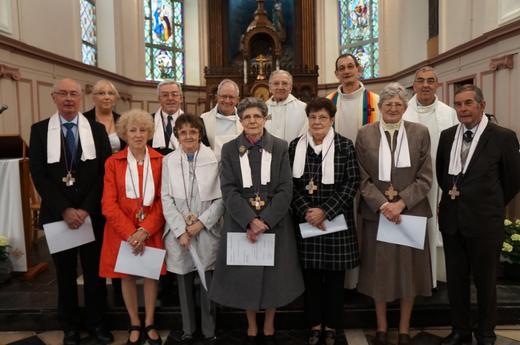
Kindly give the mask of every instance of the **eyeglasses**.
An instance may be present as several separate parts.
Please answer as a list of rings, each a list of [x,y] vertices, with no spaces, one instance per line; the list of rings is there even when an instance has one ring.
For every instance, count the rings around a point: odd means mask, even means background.
[[[383,103],[382,106],[387,109],[395,108],[400,109],[404,107],[404,104],[402,103],[392,103],[388,102],[390,103]]]
[[[230,95],[218,95],[219,98],[226,100],[234,100],[238,98],[238,97]]]
[[[427,85],[431,85],[436,83],[436,80],[433,78],[429,78],[425,79],[423,78],[419,78],[414,81],[414,82],[418,84],[422,84],[426,83]]]
[[[73,97],[78,97],[82,94],[81,93],[77,91],[72,91],[61,90],[53,92],[53,94],[60,97],[65,98],[68,96]]]
[[[170,96],[174,98],[179,97],[182,95],[178,92],[160,92],[159,97],[164,98],[168,98]]]
[[[94,95],[99,96],[115,96],[115,93],[111,91],[107,91],[105,92],[95,92]]]

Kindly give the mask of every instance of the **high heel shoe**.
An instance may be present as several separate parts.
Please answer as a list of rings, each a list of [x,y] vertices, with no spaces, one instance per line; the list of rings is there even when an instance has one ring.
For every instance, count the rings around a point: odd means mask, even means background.
[[[143,339],[142,330],[140,325],[131,325],[128,330],[129,336],[129,337],[126,344],[129,345],[143,345],[145,341],[145,339]],[[130,338],[131,332],[134,332],[132,331],[137,331],[139,332],[139,336],[136,341],[131,341]]]

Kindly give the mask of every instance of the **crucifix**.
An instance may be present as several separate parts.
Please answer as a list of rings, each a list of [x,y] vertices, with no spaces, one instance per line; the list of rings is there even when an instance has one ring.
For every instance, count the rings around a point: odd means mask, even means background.
[[[268,60],[262,53],[255,58],[259,66],[259,71],[257,76],[257,80],[262,80],[266,79],[265,71],[265,67],[266,63]]]
[[[265,200],[264,202],[258,194],[253,198],[249,198],[249,201],[251,205],[252,206],[257,210],[261,210],[264,205],[265,205]]]
[[[67,174],[66,176],[62,178],[62,182],[64,182],[67,187],[73,186],[75,182],[75,178],[72,176],[71,172],[67,172]]]
[[[450,196],[452,200],[455,200],[459,195],[460,197],[460,191],[458,190],[456,185],[454,184],[452,188],[450,189],[448,193]]]
[[[312,178],[311,179],[308,184],[307,184],[305,188],[308,192],[309,195],[313,195],[314,193],[315,190],[316,192],[318,188],[316,184],[314,184],[314,182]]]
[[[392,184],[391,183],[389,187],[384,193],[387,197],[389,201],[392,201],[398,194],[398,193],[394,188]]]

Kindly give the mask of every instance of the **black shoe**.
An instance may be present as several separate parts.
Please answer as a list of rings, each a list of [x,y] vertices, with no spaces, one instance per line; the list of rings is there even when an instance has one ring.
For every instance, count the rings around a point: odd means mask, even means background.
[[[448,335],[448,336],[441,340],[441,341],[440,345],[452,345],[471,344],[472,342],[472,336],[471,332],[453,331]]]
[[[275,335],[274,334],[272,335],[264,335],[263,340],[263,344],[266,345],[277,345],[277,343]]]
[[[109,344],[113,342],[114,338],[111,332],[106,329],[105,327],[100,326],[93,329],[89,332],[91,336],[97,340],[99,344]]]
[[[373,345],[387,345],[387,332],[379,331],[377,331],[375,336],[373,340]]]
[[[150,337],[148,333],[152,330],[155,330],[157,334],[158,334],[158,333],[153,324],[149,325],[144,328],[144,337],[147,341],[149,345],[162,345],[162,340],[160,336],[159,334],[158,336],[158,338],[154,339]]]
[[[260,344],[259,337],[258,335],[254,336],[246,335],[244,341],[243,340],[243,345],[255,345]]]
[[[399,332],[398,339],[398,345],[411,345],[411,339],[409,335],[410,334],[400,333]]]
[[[494,345],[496,341],[496,336],[490,336],[482,337],[478,335],[476,335],[477,343],[479,345]]]
[[[307,345],[316,345],[320,343],[321,331],[322,330],[310,330],[310,334],[307,343]]]
[[[335,330],[324,330],[323,335],[323,343],[326,345],[334,345],[336,341],[336,334]]]
[[[214,337],[205,338],[202,340],[202,344],[205,345],[218,345],[219,343],[219,342],[216,336],[212,336]]]
[[[129,345],[143,345],[145,342],[146,341],[143,336],[141,326],[139,325],[131,325],[129,329],[128,328],[129,337],[126,344]],[[139,331],[139,336],[137,340],[135,341],[131,341],[130,339],[130,335],[132,331]]]
[[[64,335],[63,342],[64,345],[79,345],[80,341],[80,335],[79,331],[75,330],[72,330],[68,331],[64,331]]]

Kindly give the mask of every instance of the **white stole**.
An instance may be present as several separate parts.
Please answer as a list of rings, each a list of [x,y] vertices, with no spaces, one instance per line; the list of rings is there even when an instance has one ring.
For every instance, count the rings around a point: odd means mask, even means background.
[[[322,161],[321,167],[322,173],[321,184],[334,184],[334,162],[335,146],[334,137],[335,135],[334,130],[331,126],[321,145]],[[301,178],[304,172],[305,167],[306,155],[308,143],[310,144],[312,148],[316,148],[311,134],[308,132],[299,138],[296,148],[293,166],[293,178]],[[320,153],[315,150],[318,155]]]
[[[136,199],[140,198],[141,192],[139,188],[139,178],[137,166],[137,161],[128,147],[127,160],[127,166],[125,176],[125,185],[126,197],[130,199]],[[154,180],[151,167],[151,163],[148,148],[145,148],[143,179],[143,205],[150,206],[153,202],[155,195],[155,189]]]
[[[461,156],[462,144],[464,131],[466,130],[464,125],[461,122],[458,126],[454,138],[450,154],[450,159],[448,172],[450,175],[457,176],[462,172],[464,174],[466,171],[473,155],[479,140],[483,132],[487,126],[489,122],[487,116],[483,114],[480,122],[471,143],[464,167],[462,167]]]
[[[217,110],[217,106],[216,106],[208,112],[200,116],[204,122],[206,133],[209,143],[215,154],[218,160],[220,160],[221,150],[223,145],[228,142],[236,138],[243,130],[239,117],[236,115],[235,127],[235,131],[236,132],[222,135],[218,135],[216,132]]]
[[[50,117],[48,126],[47,141],[47,163],[50,164],[59,162],[62,150],[61,145],[62,139],[61,141],[62,134],[61,123],[59,114],[57,112]],[[82,113],[77,112],[78,120],[77,126],[78,126],[79,141],[82,150],[81,161],[91,160],[96,159],[96,149],[90,124],[88,120]]]
[[[378,174],[378,178],[380,181],[391,182],[392,156],[390,146],[384,132],[382,120],[379,123],[380,136],[381,134],[379,149]],[[397,168],[411,167],[409,148],[409,144],[407,139],[407,135],[403,119],[401,122],[398,132],[396,147],[394,151],[394,161]]]
[[[162,108],[159,108],[156,112],[154,116],[154,130],[155,128],[154,135],[152,141],[152,148],[165,148],[167,147],[174,150],[178,149],[179,143],[173,132],[173,128],[177,117],[184,113],[180,108],[176,113],[171,115],[173,119],[172,120],[172,134],[170,138],[170,142],[166,146],[165,139],[164,130],[164,126],[162,114]]]
[[[219,169],[219,164],[212,150],[208,147],[201,143],[198,151],[195,155],[196,164],[195,169],[195,177],[197,180],[198,190],[201,201],[211,201],[222,197],[220,188]],[[168,183],[168,190],[170,195],[177,199],[189,199],[193,196],[184,194],[192,192],[189,183],[189,162],[186,153],[182,150],[176,150],[172,153],[164,158],[163,164],[167,165],[170,172],[170,179],[165,183]],[[182,186],[183,182],[185,182],[186,186]]]
[[[240,156],[240,163],[241,173],[243,184],[243,188],[250,188],[253,186],[251,170],[248,157],[249,153],[249,149],[245,153]],[[272,158],[272,154],[265,149],[262,149],[261,164],[261,185],[267,185],[270,181],[271,166]]]
[[[265,127],[270,134],[282,139],[289,143],[296,138],[306,133],[308,128],[308,122],[305,110],[306,104],[291,94],[284,100],[277,103],[272,97],[265,102],[268,107],[268,115]]]

